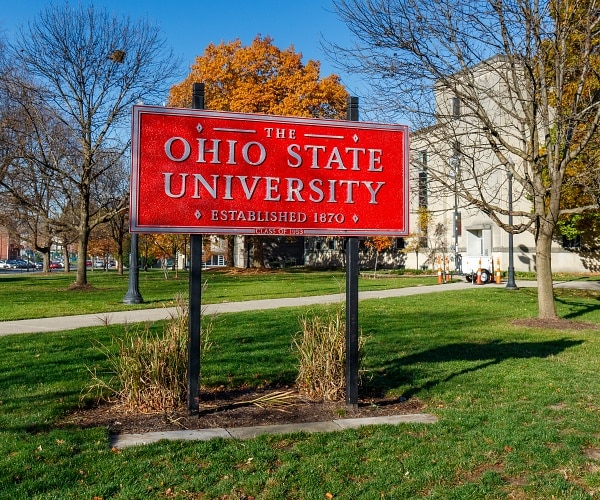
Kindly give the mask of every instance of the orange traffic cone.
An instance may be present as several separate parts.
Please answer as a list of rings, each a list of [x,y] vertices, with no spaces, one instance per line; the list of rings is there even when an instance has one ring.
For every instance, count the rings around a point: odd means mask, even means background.
[[[500,265],[500,261],[498,257],[496,263],[495,280],[496,284],[501,284],[501,278]]]
[[[444,281],[449,283],[450,279],[449,261],[449,257],[447,256],[446,255],[445,260],[444,277]]]
[[[438,265],[438,284],[442,284],[443,283],[442,274],[441,263],[441,259],[439,255],[437,259]]]
[[[481,275],[481,259],[479,259],[479,263],[478,268],[476,282],[477,285],[481,285],[482,284]]]

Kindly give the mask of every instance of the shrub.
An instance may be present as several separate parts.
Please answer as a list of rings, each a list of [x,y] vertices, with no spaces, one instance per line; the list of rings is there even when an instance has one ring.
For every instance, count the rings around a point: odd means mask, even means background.
[[[92,371],[93,380],[88,389],[88,394],[92,393],[100,400],[112,401],[122,405],[131,410],[169,412],[179,407],[187,401],[188,333],[189,318],[187,301],[181,295],[175,298],[176,311],[166,323],[161,334],[153,333],[149,325],[138,326],[132,331],[128,330],[122,338],[114,338],[117,349],[99,346],[108,359],[110,368],[106,379]],[[210,335],[212,330],[212,321],[207,321],[203,328],[201,354],[211,347]]]
[[[344,398],[345,393],[346,328],[343,307],[339,307],[323,315],[309,312],[299,318],[301,330],[292,341],[299,361],[299,369],[296,381],[300,391],[315,399],[336,401]],[[359,338],[359,351],[362,346],[362,339]]]

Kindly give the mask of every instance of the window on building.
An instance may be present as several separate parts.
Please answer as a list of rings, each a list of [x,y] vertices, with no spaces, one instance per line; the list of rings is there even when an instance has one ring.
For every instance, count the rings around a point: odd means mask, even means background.
[[[455,141],[453,145],[452,159],[455,161],[460,161],[462,155],[461,150],[461,146],[460,142],[456,141]]]
[[[562,247],[565,249],[580,249],[581,247],[581,236],[577,235],[573,238],[568,238],[566,235],[562,235]]]
[[[406,242],[404,238],[402,237],[400,237],[395,239],[394,244],[396,249],[401,250],[405,248],[406,246]]]
[[[454,230],[457,236],[462,236],[462,225],[461,214],[460,212],[456,212],[453,216],[454,228]]]
[[[455,96],[452,100],[452,116],[455,120],[461,116],[461,102],[460,98],[456,97]]]
[[[418,176],[418,197],[419,207],[427,208],[428,204],[428,185],[427,162],[428,158],[427,155],[427,151],[422,151],[420,154],[420,170]]]

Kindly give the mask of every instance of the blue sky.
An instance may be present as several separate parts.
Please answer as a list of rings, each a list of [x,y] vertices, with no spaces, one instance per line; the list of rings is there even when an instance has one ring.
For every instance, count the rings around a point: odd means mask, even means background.
[[[173,81],[180,81],[188,74],[190,65],[209,43],[229,42],[237,38],[248,45],[257,34],[273,36],[275,45],[284,49],[294,44],[295,51],[302,53],[304,62],[313,59],[321,61],[321,75],[326,76],[332,73],[338,73],[351,94],[360,96],[360,83],[349,75],[338,72],[327,59],[320,47],[320,41],[324,38],[329,41],[350,43],[349,32],[334,13],[330,0],[173,0],[169,2],[162,0],[99,0],[94,3],[120,15],[128,15],[133,19],[144,17],[158,24],[162,29],[168,44],[182,61],[181,73]],[[0,28],[10,40],[18,27],[34,17],[39,11],[52,2],[48,0],[0,0]]]

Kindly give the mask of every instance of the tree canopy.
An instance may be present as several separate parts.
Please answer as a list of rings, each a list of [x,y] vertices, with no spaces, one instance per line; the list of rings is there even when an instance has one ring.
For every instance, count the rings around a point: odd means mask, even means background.
[[[530,0],[465,2],[460,0],[334,0],[335,10],[355,36],[355,43],[349,47],[331,46],[330,54],[341,68],[366,76],[373,85],[374,107],[410,121],[418,130],[414,135],[436,160],[428,163],[428,175],[448,192],[457,192],[465,206],[476,207],[504,229],[511,232],[531,231],[535,237],[539,316],[544,319],[557,317],[552,285],[551,247],[560,214],[566,170],[593,146],[600,121],[600,99],[597,91],[599,18],[597,1],[560,0],[546,1]],[[510,172],[517,195],[531,205],[515,211],[515,226],[507,223],[506,171]]]
[[[192,83],[199,82],[205,83],[205,101],[207,109],[225,111],[328,118],[344,118],[347,93],[336,74],[320,79],[320,62],[310,60],[304,65],[301,53],[296,53],[293,46],[283,50],[275,46],[271,37],[256,36],[249,46],[243,46],[239,39],[218,45],[210,44],[191,66],[191,72],[184,81],[172,87],[168,101],[171,106],[191,107]]]
[[[38,142],[37,146],[44,149],[43,154],[34,153],[33,160],[42,157],[53,159],[59,158],[56,147],[68,141],[68,154],[59,161],[38,162],[38,167],[44,167],[46,175],[58,180],[64,188],[61,192],[70,205],[68,217],[78,236],[78,261],[76,287],[87,285],[86,265],[88,238],[93,227],[111,217],[106,205],[95,197],[102,178],[113,174],[114,167],[128,150],[128,125],[132,105],[141,100],[163,99],[167,89],[166,82],[176,68],[177,62],[167,48],[158,27],[143,20],[135,21],[110,14],[107,10],[89,6],[74,6],[67,3],[48,6],[23,28],[9,46],[9,57],[18,72],[19,79],[9,82],[13,89],[26,84],[34,98],[23,100],[14,92],[11,101],[33,121],[38,130],[45,130],[45,117],[36,118],[35,106],[43,103],[53,121],[62,127],[65,140],[54,146],[48,141]],[[118,209],[126,208],[125,198]]]

